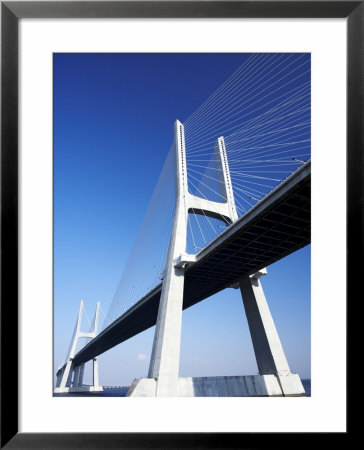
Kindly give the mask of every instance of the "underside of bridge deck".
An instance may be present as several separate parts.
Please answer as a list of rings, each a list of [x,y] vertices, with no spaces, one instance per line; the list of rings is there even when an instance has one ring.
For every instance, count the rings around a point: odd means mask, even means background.
[[[311,207],[311,175],[310,162],[279,186],[245,215],[233,224],[197,255],[197,262],[186,268],[183,307],[185,309],[226,288],[235,284],[242,275],[255,272],[275,262],[310,243]],[[99,334],[96,338],[79,351],[73,360],[77,364],[85,362],[156,324],[161,289],[160,285]]]

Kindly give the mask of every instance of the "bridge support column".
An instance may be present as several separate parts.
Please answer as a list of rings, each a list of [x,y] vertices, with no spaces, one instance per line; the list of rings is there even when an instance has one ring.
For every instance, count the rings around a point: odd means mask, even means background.
[[[152,359],[148,377],[157,379],[156,396],[177,396],[178,388],[179,363],[182,319],[182,311],[184,280],[184,269],[172,268],[171,272],[169,276],[169,281],[161,296],[161,304],[153,346]]]
[[[83,379],[84,375],[85,364],[81,364],[79,367],[78,378],[76,382],[77,383],[76,386],[81,387],[82,387],[83,383]]]
[[[79,385],[79,378],[80,370],[80,366],[77,366],[74,371],[72,387],[75,387]]]
[[[98,366],[98,359],[96,356],[93,360],[93,388],[95,389],[99,389],[99,383]]]
[[[260,281],[260,276],[267,274],[265,269],[251,276],[246,276],[240,279],[239,283],[251,335],[255,354],[260,375],[267,374],[289,374],[290,370],[268,305]]]
[[[249,327],[255,354],[259,372],[260,375],[276,375],[283,395],[304,395],[304,389],[298,375],[291,373],[282,345],[261,285],[260,278],[262,275],[266,275],[266,268],[255,274],[241,278],[239,283]]]
[[[62,376],[62,377],[59,388],[59,392],[64,392],[71,384],[74,369],[73,364],[71,358],[67,363],[63,371]]]

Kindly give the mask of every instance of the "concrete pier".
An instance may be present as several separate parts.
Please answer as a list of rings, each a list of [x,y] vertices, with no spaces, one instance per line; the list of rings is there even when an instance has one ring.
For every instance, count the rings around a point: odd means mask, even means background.
[[[287,376],[263,375],[239,376],[196,377],[178,378],[176,397],[274,397],[297,396],[306,396],[305,392],[299,377],[297,374],[291,374]],[[144,378],[134,380],[127,394],[128,397],[156,397],[157,380],[149,378]]]

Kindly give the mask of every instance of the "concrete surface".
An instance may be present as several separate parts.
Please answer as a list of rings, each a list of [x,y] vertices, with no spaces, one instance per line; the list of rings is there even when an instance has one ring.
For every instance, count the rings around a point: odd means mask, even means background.
[[[175,397],[269,397],[298,396],[305,396],[305,392],[299,377],[296,373],[284,376],[268,375],[234,376],[200,377],[178,378],[178,389]],[[150,378],[143,378],[134,380],[127,394],[128,397],[156,397],[157,380]]]

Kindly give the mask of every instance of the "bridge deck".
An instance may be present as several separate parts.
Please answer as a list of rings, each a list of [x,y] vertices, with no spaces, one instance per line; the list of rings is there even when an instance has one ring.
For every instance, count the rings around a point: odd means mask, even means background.
[[[311,165],[307,162],[244,215],[229,227],[196,255],[197,262],[186,268],[183,310],[220,291],[236,283],[242,275],[252,273],[275,262],[310,243]],[[161,288],[161,283],[152,291],[78,352],[74,359],[76,365],[85,362],[156,324]]]

